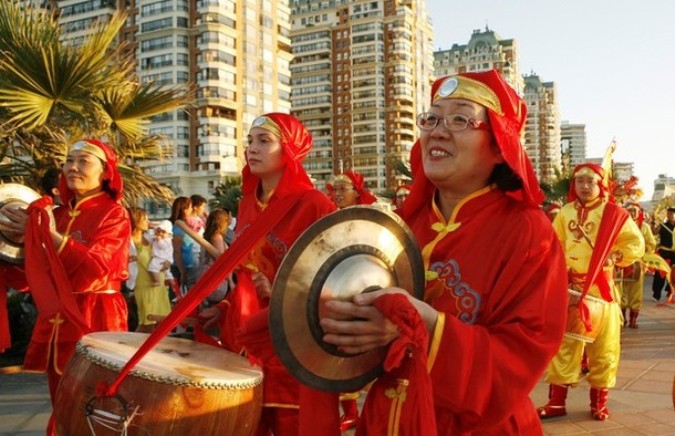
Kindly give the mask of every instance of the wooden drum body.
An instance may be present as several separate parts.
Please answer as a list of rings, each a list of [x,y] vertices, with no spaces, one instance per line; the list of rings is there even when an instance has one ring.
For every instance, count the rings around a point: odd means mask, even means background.
[[[587,331],[581,317],[580,311],[577,305],[582,293],[569,289],[569,298],[565,336],[585,342],[592,343],[595,339],[604,322],[607,304],[604,300],[594,297],[586,295],[584,301],[589,310],[590,318],[592,325],[591,331]]]
[[[77,345],[77,350],[64,373],[57,390],[54,406],[57,435],[120,434],[125,428],[128,435],[209,434],[228,435],[251,435],[256,431],[262,408],[262,370],[250,365],[247,359],[219,348],[180,338],[165,338],[139,362],[119,387],[116,398],[94,398],[97,385],[102,381],[112,383],[123,366],[147,338],[148,334],[123,332],[98,332],[84,336]]]

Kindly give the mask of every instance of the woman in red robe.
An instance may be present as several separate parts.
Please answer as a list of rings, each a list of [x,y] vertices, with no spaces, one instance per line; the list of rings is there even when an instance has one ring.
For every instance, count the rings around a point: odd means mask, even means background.
[[[13,230],[26,235],[26,257],[25,266],[27,282],[38,310],[38,318],[25,356],[24,367],[26,371],[47,372],[52,401],[62,373],[75,350],[75,344],[86,333],[98,331],[127,331],[127,305],[120,291],[122,281],[128,277],[128,253],[131,229],[128,213],[120,203],[123,191],[123,183],[117,168],[117,158],[111,147],[95,138],[75,142],[69,149],[59,186],[63,205],[53,210],[53,222],[46,211],[51,208],[51,200],[46,197],[31,204],[28,211],[12,210],[7,212]]]
[[[298,120],[290,115],[279,113],[270,113],[254,119],[247,138],[248,144],[246,155],[247,164],[242,171],[242,198],[238,212],[235,238],[239,236],[258,219],[266,208],[280,202],[293,202],[293,206],[276,223],[270,232],[254,246],[247,258],[243,260],[236,273],[237,283],[224,302],[216,306],[224,315],[221,337],[223,344],[232,351],[239,352],[245,347],[251,358],[262,365],[264,376],[263,411],[258,431],[259,435],[273,434],[277,436],[304,434],[327,434],[319,428],[306,428],[309,421],[325,425],[329,430],[338,429],[336,398],[331,416],[334,422],[320,422],[319,415],[305,419],[299,416],[303,412],[312,413],[310,407],[300,407],[302,393],[298,381],[292,377],[274,354],[266,325],[260,333],[265,337],[265,345],[257,349],[241,342],[237,334],[253,316],[259,315],[268,307],[274,279],[281,262],[295,240],[315,221],[335,210],[335,206],[327,196],[315,188],[302,166],[302,161],[312,148],[313,142],[310,134]],[[207,309],[200,314],[203,318],[211,315],[213,310]]]
[[[348,170],[341,174],[335,176],[334,181],[326,185],[329,195],[333,200],[338,208],[343,208],[356,205],[368,205],[373,204],[378,200],[373,193],[366,188],[363,176],[357,172]]]
[[[409,434],[542,434],[542,427],[529,395],[558,347],[563,334],[567,303],[566,270],[562,250],[545,215],[538,209],[543,196],[519,137],[526,118],[526,104],[495,70],[440,78],[433,84],[430,111],[419,115],[420,138],[410,153],[414,181],[409,195],[399,212],[411,228],[422,248],[426,277],[424,302],[409,297],[401,301],[415,308],[429,332],[427,371],[406,372],[403,364],[396,374],[376,381],[367,402],[356,434],[371,434],[393,428],[408,429]],[[320,320],[326,333],[324,340],[351,354],[394,343],[404,334],[372,304],[376,299],[405,291],[395,288],[357,295],[352,302],[332,301],[326,304],[336,315]],[[434,402],[404,400],[413,396],[385,394],[429,385],[433,388],[416,391],[417,395],[431,395]],[[435,421],[416,418],[429,415],[423,404],[433,404]],[[380,386],[388,380],[398,384]],[[360,321],[338,321],[352,317]],[[395,407],[400,413],[388,414]],[[401,384],[413,373],[417,375]]]

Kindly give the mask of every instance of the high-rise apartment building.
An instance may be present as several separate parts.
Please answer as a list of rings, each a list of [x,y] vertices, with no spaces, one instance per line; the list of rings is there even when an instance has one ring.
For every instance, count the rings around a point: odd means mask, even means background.
[[[433,73],[432,31],[424,0],[389,0],[385,1],[343,0],[291,0],[293,61],[291,65],[292,83],[292,113],[306,125],[314,137],[314,148],[304,165],[321,190],[332,176],[344,170],[351,169],[363,174],[367,186],[378,193],[394,187],[404,178],[395,170],[397,161],[406,161],[417,134],[415,119],[427,104]]]
[[[194,84],[195,102],[188,108],[154,117],[150,124],[150,133],[166,135],[174,152],[173,158],[147,166],[146,171],[160,182],[169,186],[179,195],[199,194],[209,198],[211,190],[227,176],[239,175],[243,164],[248,128],[255,117],[266,112],[290,112],[290,62],[292,58],[290,43],[290,12],[288,1],[276,0],[142,0],[65,0],[56,2],[61,11],[60,20],[69,39],[79,36],[76,32],[86,30],[96,17],[110,16],[117,7],[126,10],[129,15],[121,38],[129,43],[138,61],[137,74],[141,82],[172,85]],[[162,214],[149,204],[151,212]]]
[[[532,162],[533,167],[540,181],[547,182],[553,181],[555,177],[555,169],[562,169],[561,152],[561,135],[560,118],[556,87],[554,82],[542,82],[538,76],[534,74],[524,76],[525,84],[524,98],[528,107],[528,111],[523,144]]]
[[[114,14],[119,0],[49,0],[50,5],[58,10],[59,18],[59,22],[63,30],[63,34],[69,44],[75,45],[79,45],[85,36],[90,34],[93,24],[97,21],[108,21],[110,17]]]
[[[474,30],[468,43],[464,45],[454,43],[450,49],[434,51],[434,62],[435,76],[440,77],[446,75],[468,72],[475,72],[495,69],[501,73],[502,77],[522,96],[524,91],[524,81],[519,69],[517,42],[513,39],[504,40],[495,32],[486,27],[485,31]]]
[[[561,124],[561,140],[562,168],[565,172],[572,169],[577,165],[586,161],[586,152],[587,144],[585,124],[574,124],[564,120]]]

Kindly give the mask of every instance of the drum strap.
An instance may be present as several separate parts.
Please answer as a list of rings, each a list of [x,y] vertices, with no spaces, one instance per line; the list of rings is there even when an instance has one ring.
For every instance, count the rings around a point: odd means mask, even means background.
[[[241,235],[232,243],[227,252],[227,256],[220,256],[206,272],[202,275],[184,298],[180,300],[170,314],[155,329],[122,369],[115,380],[109,386],[103,381],[96,387],[96,395],[102,397],[110,397],[115,395],[119,386],[134,366],[163,338],[210,294],[221,281],[228,276],[258,241],[262,238],[293,209],[305,192],[301,190],[270,204],[253,224],[243,231]]]
[[[602,270],[603,266],[620,231],[629,216],[628,212],[624,209],[612,203],[606,203],[599,227],[594,249],[592,253],[586,278],[580,299],[578,305],[580,311],[581,317],[587,331],[591,331],[592,328],[589,309],[585,304],[583,300],[588,293],[592,285],[597,282],[602,296],[605,300],[609,302],[613,301],[608,283],[604,275],[600,274]]]

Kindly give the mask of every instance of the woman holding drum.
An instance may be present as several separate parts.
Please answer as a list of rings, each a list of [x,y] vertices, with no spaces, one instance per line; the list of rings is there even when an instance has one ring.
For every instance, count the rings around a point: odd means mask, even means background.
[[[128,213],[120,203],[123,191],[123,183],[117,168],[117,157],[110,146],[96,139],[84,139],[70,146],[60,179],[59,191],[64,205],[54,209],[51,217],[51,200],[45,197],[32,203],[27,211],[16,209],[4,211],[9,221],[1,223],[2,229],[26,236],[25,249],[26,255],[25,266],[27,281],[38,309],[38,317],[25,358],[24,370],[47,372],[52,401],[55,397],[57,384],[68,361],[74,353],[76,343],[86,333],[96,331],[127,331],[127,305],[120,291],[121,281],[127,278],[130,225]]]
[[[620,354],[620,338],[622,322],[621,307],[621,297],[614,287],[613,274],[614,266],[625,267],[639,260],[644,255],[645,245],[641,232],[625,210],[608,201],[608,183],[602,166],[586,163],[575,166],[567,203],[553,221],[553,227],[563,246],[567,263],[570,292],[570,302],[566,332],[559,350],[548,368],[546,379],[550,384],[548,403],[537,410],[541,418],[567,415],[565,405],[568,387],[581,382],[580,364],[584,350],[588,357],[589,372],[586,377],[591,386],[590,394],[591,414],[595,420],[606,420],[610,414],[607,405],[608,389],[615,386]],[[585,286],[589,290],[584,306],[588,309],[589,325],[585,323],[577,306]],[[607,252],[610,256],[598,260],[594,266],[594,252]],[[591,285],[587,282],[594,269],[597,277]]]
[[[397,384],[404,375],[405,367],[375,381],[377,396],[368,395],[362,416],[356,434],[378,434],[419,425],[411,434],[542,434],[541,423],[528,396],[559,346],[565,321],[566,275],[563,253],[548,220],[538,207],[544,197],[519,137],[526,119],[526,104],[495,70],[442,77],[433,83],[430,108],[416,119],[421,134],[410,155],[414,181],[409,195],[398,212],[410,227],[422,248],[426,277],[424,302],[406,296],[404,310],[420,317],[429,333],[429,345],[421,348],[429,354],[422,356],[429,370],[416,373],[419,377]],[[329,315],[321,319],[325,341],[352,355],[392,344],[391,352],[405,335],[376,306],[379,299],[394,301],[401,289],[389,288],[357,295],[352,302],[328,301]],[[425,385],[429,376],[432,390],[419,401],[406,401],[403,390]],[[437,422],[412,422],[422,407]],[[382,379],[392,381],[392,386],[381,386]],[[396,416],[387,414],[398,406]]]

